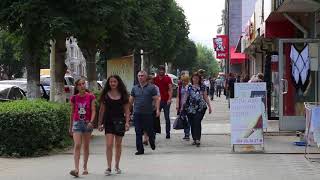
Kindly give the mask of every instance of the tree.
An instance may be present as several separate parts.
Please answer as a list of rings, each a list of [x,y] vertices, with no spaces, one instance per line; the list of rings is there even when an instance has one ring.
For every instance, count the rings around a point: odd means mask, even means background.
[[[198,64],[196,63],[197,57],[197,48],[195,44],[192,40],[188,40],[186,44],[180,51],[176,57],[173,61],[173,65],[174,69],[185,70],[192,71],[192,67],[196,66]]]
[[[216,60],[213,55],[213,50],[201,44],[197,44],[197,56],[196,61],[197,65],[195,66],[194,66],[193,70],[196,71],[199,69],[203,69],[206,70],[206,74],[210,76],[217,75],[220,70],[219,66]]]
[[[21,38],[13,34],[8,33],[7,31],[1,30],[0,31],[0,69],[2,69],[2,71],[0,75],[0,80],[8,78],[11,79],[12,77],[17,78],[22,77],[23,74],[24,62],[22,58],[21,39]]]

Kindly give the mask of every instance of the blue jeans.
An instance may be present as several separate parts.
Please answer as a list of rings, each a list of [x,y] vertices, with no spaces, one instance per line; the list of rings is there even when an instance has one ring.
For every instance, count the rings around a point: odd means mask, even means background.
[[[73,121],[73,125],[72,130],[74,133],[91,133],[93,130],[94,129],[88,128],[88,122],[81,120],[77,121]]]
[[[190,126],[189,120],[188,122],[188,126],[184,128],[184,131],[185,137],[189,137],[190,135],[190,129],[191,131]]]
[[[166,134],[169,135],[170,135],[171,124],[170,119],[170,105],[172,104],[167,104],[167,102],[165,101],[161,101],[160,104],[160,113],[162,109],[164,110],[164,114],[166,125]]]
[[[134,113],[133,118],[134,123],[135,127],[136,137],[136,147],[138,152],[144,152],[144,148],[142,140],[143,132],[144,131],[146,132],[149,138],[149,141],[150,145],[154,144],[155,142],[154,123],[153,114],[140,114]]]

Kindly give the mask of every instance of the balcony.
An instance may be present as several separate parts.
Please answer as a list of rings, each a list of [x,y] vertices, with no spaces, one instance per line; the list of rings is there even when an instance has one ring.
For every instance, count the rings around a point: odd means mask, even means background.
[[[273,3],[273,9],[278,12],[315,12],[319,10],[320,8],[320,1],[314,0],[274,0]]]

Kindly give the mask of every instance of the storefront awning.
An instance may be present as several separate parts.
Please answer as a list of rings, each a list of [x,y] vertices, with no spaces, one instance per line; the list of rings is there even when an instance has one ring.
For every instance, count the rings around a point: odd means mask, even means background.
[[[246,59],[246,55],[243,53],[237,53],[236,51],[236,47],[231,47],[230,50],[230,64],[239,64],[243,63]]]

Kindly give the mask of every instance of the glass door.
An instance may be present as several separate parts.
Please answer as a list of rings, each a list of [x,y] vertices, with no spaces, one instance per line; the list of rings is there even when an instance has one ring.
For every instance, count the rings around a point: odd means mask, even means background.
[[[279,126],[280,130],[305,130],[305,121],[304,112],[305,114],[304,102],[312,102],[316,101],[317,77],[317,72],[310,71],[307,73],[303,73],[303,68],[307,68],[308,64],[306,60],[308,57],[308,48],[308,41],[300,39],[293,40],[287,39],[288,40],[279,41],[279,82],[280,86],[279,109],[279,118],[280,122]],[[298,58],[302,58],[302,62],[301,59],[297,60]]]

